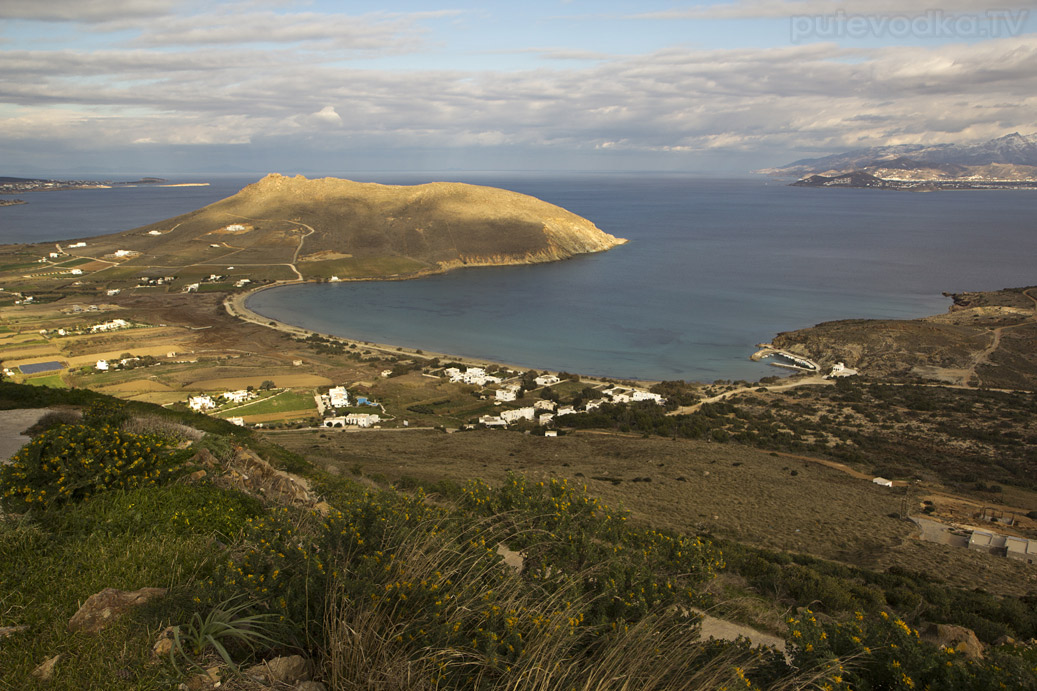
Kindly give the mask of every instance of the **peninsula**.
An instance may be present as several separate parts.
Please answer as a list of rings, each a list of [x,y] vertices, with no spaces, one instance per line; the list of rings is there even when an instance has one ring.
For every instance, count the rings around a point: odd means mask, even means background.
[[[178,275],[173,286],[188,286],[212,274],[248,279],[252,284],[282,280],[332,280],[415,277],[462,267],[535,263],[565,259],[580,254],[607,250],[625,242],[598,229],[592,222],[566,210],[533,197],[501,189],[457,183],[435,183],[412,186],[379,185],[332,178],[310,179],[271,174],[228,198],[192,212],[126,232],[86,239],[86,247],[66,250],[74,254],[118,261],[120,274],[148,277]]]

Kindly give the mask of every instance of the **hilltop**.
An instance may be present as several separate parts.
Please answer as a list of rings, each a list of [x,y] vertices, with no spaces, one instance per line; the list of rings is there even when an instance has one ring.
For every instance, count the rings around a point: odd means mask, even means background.
[[[435,273],[463,266],[520,264],[560,260],[580,254],[607,250],[626,241],[600,231],[592,222],[566,210],[530,196],[501,189],[458,183],[434,183],[412,186],[384,185],[331,178],[313,179],[272,174],[225,199],[195,211],[129,231],[90,239],[78,254],[118,260],[126,268],[133,267],[140,273],[162,275],[188,266],[204,274],[231,266],[247,268],[247,275],[260,279],[397,278]]]

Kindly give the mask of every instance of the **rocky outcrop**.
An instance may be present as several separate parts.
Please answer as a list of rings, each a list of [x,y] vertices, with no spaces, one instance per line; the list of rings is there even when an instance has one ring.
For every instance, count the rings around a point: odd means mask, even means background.
[[[952,649],[956,652],[971,660],[983,660],[984,645],[979,640],[974,631],[965,627],[946,624],[929,624],[921,633],[922,639],[942,648]]]
[[[112,588],[107,588],[89,597],[69,621],[68,628],[73,632],[96,633],[133,607],[140,605],[156,597],[164,596],[167,592],[165,588],[150,588],[146,587],[135,591],[125,591]]]
[[[309,660],[298,655],[282,657],[277,657],[251,667],[244,672],[246,677],[271,685],[294,685],[300,682],[305,682],[311,680],[312,666]]]

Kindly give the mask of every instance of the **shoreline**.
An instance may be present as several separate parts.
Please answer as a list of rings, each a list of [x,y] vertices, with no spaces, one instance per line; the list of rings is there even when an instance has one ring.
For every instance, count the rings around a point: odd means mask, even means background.
[[[367,341],[345,337],[296,326],[254,312],[245,305],[248,298],[265,290],[309,283],[318,283],[317,281],[293,279],[274,282],[230,295],[223,300],[224,309],[230,316],[246,322],[272,329],[288,335],[305,337],[316,335],[345,343],[395,356],[403,355],[426,359],[436,359],[479,367],[496,366],[514,370],[520,373],[530,370],[555,374],[559,371],[483,358],[447,353],[385,343]],[[643,380],[632,378],[616,378],[608,376],[587,375],[576,372],[569,373],[578,375],[581,381],[601,383],[620,382],[635,382],[642,385],[657,384],[660,380]],[[341,283],[365,281],[398,280],[411,280],[446,272],[442,271],[433,274],[425,273],[408,277],[393,277],[385,279],[343,279]],[[711,383],[698,381],[689,383],[706,386]]]

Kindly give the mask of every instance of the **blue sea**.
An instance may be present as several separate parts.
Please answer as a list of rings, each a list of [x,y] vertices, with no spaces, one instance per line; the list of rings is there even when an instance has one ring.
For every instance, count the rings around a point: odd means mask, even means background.
[[[548,369],[639,379],[756,379],[779,371],[748,360],[757,343],[769,341],[776,333],[843,318],[912,318],[945,311],[950,303],[943,293],[1037,284],[1037,191],[1004,191],[915,193],[868,190],[796,188],[762,178],[719,180],[682,175],[465,173],[376,175],[344,174],[340,177],[398,184],[451,180],[502,187],[537,196],[588,218],[605,231],[631,241],[608,252],[543,265],[468,269],[414,281],[313,284],[264,291],[250,298],[249,307],[264,315],[321,332]],[[164,188],[144,187],[23,194],[29,205],[0,208],[0,243],[69,239],[132,228],[188,211],[229,195],[257,178],[197,176],[212,183],[209,187]]]

